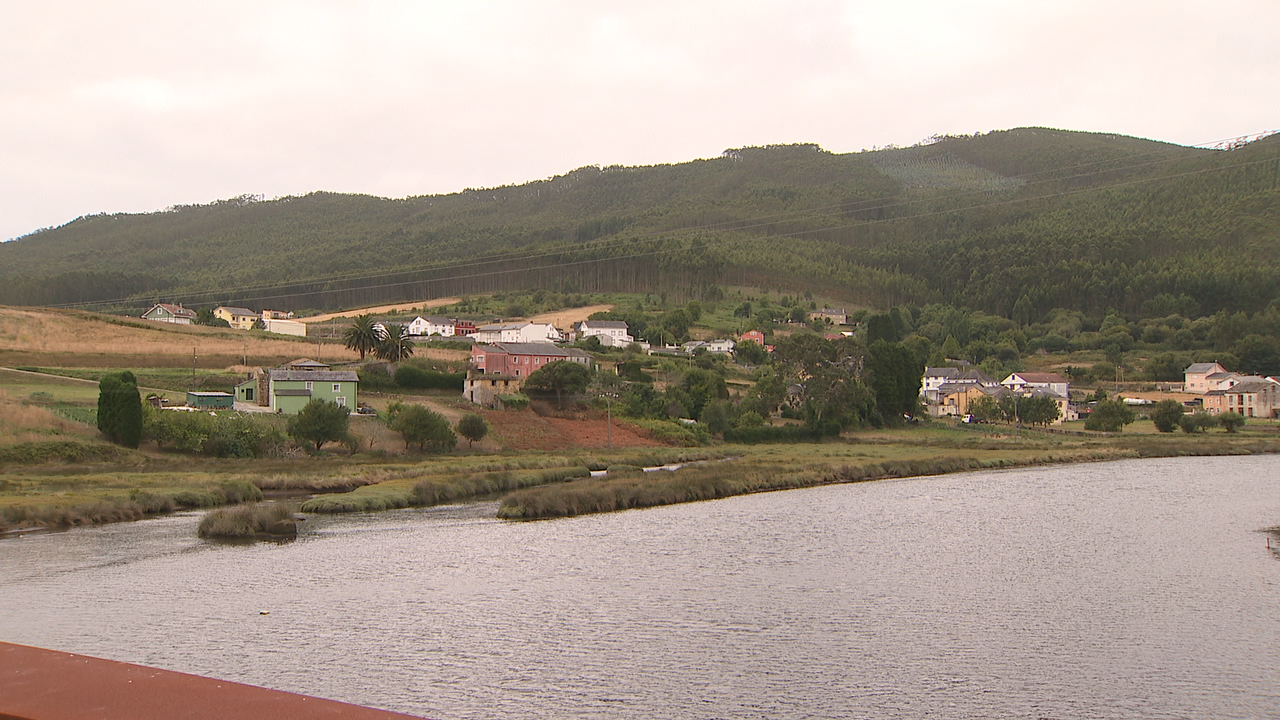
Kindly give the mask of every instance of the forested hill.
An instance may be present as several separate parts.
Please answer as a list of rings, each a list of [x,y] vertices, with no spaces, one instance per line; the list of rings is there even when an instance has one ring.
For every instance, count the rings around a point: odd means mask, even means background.
[[[1114,135],[1027,128],[938,139],[916,146],[837,155],[810,144],[732,149],[713,159],[650,167],[589,167],[522,185],[402,199],[320,193],[267,201],[246,197],[146,214],[94,215],[0,245],[0,303],[42,305],[104,301],[117,309],[137,309],[157,300],[304,309],[540,286],[577,291],[650,290],[696,293],[708,286],[750,282],[787,290],[804,288],[874,306],[945,301],[1008,316],[1015,308],[1135,311],[1156,295],[1171,295],[1202,312],[1260,309],[1280,294],[1280,216],[1280,135],[1222,150],[1197,149]]]

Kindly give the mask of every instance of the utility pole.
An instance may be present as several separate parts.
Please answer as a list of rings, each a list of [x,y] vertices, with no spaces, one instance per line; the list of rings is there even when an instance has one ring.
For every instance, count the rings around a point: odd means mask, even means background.
[[[611,398],[607,395],[605,396],[607,411],[607,445],[609,449],[612,449],[611,416]]]
[[[191,382],[189,388],[189,392],[194,390],[195,383],[196,379],[196,363],[197,361],[196,348],[197,347],[193,346],[192,367],[192,371]]]

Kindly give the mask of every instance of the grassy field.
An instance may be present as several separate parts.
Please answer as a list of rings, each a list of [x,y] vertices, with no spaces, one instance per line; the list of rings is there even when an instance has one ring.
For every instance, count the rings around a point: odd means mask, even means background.
[[[197,368],[220,369],[235,365],[252,364],[276,365],[300,357],[308,357],[326,362],[355,361],[359,356],[337,343],[318,343],[312,339],[232,329],[170,324],[77,311],[0,306],[0,366],[49,366],[78,368],[147,367],[191,368],[194,355]]]

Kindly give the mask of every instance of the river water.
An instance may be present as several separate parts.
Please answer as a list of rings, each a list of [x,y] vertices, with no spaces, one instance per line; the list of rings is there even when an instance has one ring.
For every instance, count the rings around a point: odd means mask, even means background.
[[[798,490],[615,514],[532,523],[498,522],[491,503],[356,516],[308,517],[301,538],[288,544],[224,545],[195,539],[198,513],[0,541],[0,640],[89,654],[439,718],[1254,718],[1280,715],[1280,560],[1262,529],[1280,524],[1280,457],[1257,456],[1132,461],[975,473]]]

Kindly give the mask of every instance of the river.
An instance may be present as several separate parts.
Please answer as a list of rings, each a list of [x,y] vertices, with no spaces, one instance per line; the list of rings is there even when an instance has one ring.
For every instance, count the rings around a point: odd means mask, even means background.
[[[1280,524],[1280,457],[1254,456],[1130,461],[985,472],[815,488],[597,516],[530,523],[496,522],[492,503],[306,520],[299,540],[285,544],[227,545],[198,540],[198,513],[0,540],[0,640],[82,653],[439,718],[1258,718],[1280,713],[1280,556],[1268,549],[1264,528]]]

